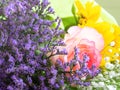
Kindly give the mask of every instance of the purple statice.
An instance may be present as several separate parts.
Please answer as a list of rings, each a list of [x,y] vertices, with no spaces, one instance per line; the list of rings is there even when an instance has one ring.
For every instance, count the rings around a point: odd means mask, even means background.
[[[80,60],[79,56],[80,50],[77,48],[75,48],[74,52],[75,50],[74,58],[69,62],[62,64],[62,63],[59,59],[57,62],[57,66],[59,70],[58,74],[59,72],[59,75],[57,76],[63,75],[61,76],[59,81],[62,83],[65,83],[65,82],[70,83],[66,85],[71,87],[72,85],[74,86],[79,85],[84,87],[85,86],[89,86],[92,78],[93,78],[99,74],[100,73],[100,69],[97,69],[94,64],[93,64],[90,69],[87,64],[87,63],[89,60],[89,56],[86,54],[83,55],[83,60]],[[80,69],[74,70],[74,67],[78,64],[80,65]],[[70,68],[70,70],[66,70],[69,68]],[[61,78],[62,77],[64,78]],[[62,79],[62,82],[61,81]]]
[[[50,60],[52,60],[50,58],[55,55],[66,55],[67,53],[65,49],[61,50],[60,50],[56,47],[60,46],[64,46],[65,45],[61,37],[61,35],[62,37],[64,32],[60,28],[60,22],[61,22],[60,18],[52,19],[48,19],[55,13],[50,4],[51,3],[47,0],[1,0],[0,3],[0,16],[3,16],[0,20],[0,90],[48,90],[63,89],[64,85],[68,83],[68,86],[73,84],[78,85],[87,86],[91,83],[89,83],[89,79],[93,78],[95,76],[100,72],[96,70],[94,66],[89,69],[88,70],[86,62],[89,61],[89,57],[85,54],[83,60],[79,60],[78,53],[79,55],[79,51],[76,47],[75,49],[75,55],[72,61],[64,64],[59,60],[57,60],[56,65],[53,65]],[[72,71],[72,68],[77,64],[75,63],[79,63],[81,66],[80,70]],[[70,67],[70,71],[66,71],[66,67]],[[82,77],[86,77],[86,81],[81,79]],[[66,75],[68,73],[69,77]],[[82,62],[79,61],[84,61]]]
[[[63,31],[59,28],[61,20],[57,17],[56,19],[51,19],[47,18],[50,17],[52,13],[54,15],[54,11],[50,5],[50,2],[47,0],[4,0],[0,1],[0,15],[5,19],[0,19],[0,90],[50,90],[55,89],[62,86],[57,81],[58,70],[55,66],[51,64],[50,60],[50,56],[46,55],[50,52],[53,53],[56,49],[57,51],[56,46],[63,46],[64,44],[61,38],[61,34],[63,34]],[[54,54],[65,53],[63,49],[61,52]],[[63,83],[62,80],[61,83]]]

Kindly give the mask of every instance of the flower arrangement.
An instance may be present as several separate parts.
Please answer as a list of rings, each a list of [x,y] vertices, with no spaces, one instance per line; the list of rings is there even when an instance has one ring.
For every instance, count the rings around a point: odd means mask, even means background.
[[[60,7],[58,1],[53,0],[47,1],[49,0],[1,0],[0,3],[0,75],[0,90],[75,90],[79,90],[84,89],[89,90],[99,89],[106,90],[106,89],[110,90],[114,90],[119,89],[120,85],[119,84],[119,75],[120,69],[119,71],[120,66],[119,62],[120,46],[119,37],[120,39],[120,28],[114,18],[93,0],[89,1],[90,0],[66,0],[65,3],[71,3],[62,13],[60,9],[57,9]],[[59,2],[63,3],[63,1],[62,0]],[[60,8],[64,10],[64,7]]]

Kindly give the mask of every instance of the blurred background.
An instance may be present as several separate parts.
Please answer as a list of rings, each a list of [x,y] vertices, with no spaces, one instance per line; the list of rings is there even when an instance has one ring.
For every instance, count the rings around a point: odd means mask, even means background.
[[[114,16],[119,25],[120,25],[120,10],[119,12],[120,6],[120,0],[96,0],[97,4],[98,2],[99,4],[100,5],[106,10],[113,16]]]

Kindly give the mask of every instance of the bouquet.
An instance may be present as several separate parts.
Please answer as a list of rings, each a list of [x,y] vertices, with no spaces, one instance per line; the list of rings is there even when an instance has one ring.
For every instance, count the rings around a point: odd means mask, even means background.
[[[119,84],[118,84],[120,68],[119,60],[120,48],[120,44],[119,40],[120,36],[120,28],[114,18],[102,8],[95,1],[83,0],[69,0],[63,1],[61,0],[59,4],[58,1],[53,0],[47,1],[49,0],[1,0],[0,3],[0,75],[0,90],[67,90],[96,89],[100,89],[105,90],[103,89],[114,90],[119,89]],[[58,8],[65,3],[71,4],[66,7]],[[63,10],[63,12],[60,11]]]

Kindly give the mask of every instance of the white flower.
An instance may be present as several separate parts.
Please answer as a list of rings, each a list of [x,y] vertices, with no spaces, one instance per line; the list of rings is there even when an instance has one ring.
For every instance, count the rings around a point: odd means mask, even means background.
[[[99,86],[102,87],[106,86],[105,85],[105,83],[103,82],[99,82]]]
[[[108,56],[107,56],[103,59],[106,61],[110,61],[110,57]]]
[[[112,78],[116,76],[116,75],[115,71],[110,71],[109,73],[109,77]]]
[[[115,41],[112,41],[110,44],[110,46],[115,46]]]
[[[115,66],[109,62],[108,61],[105,65],[106,69],[113,70]]]
[[[99,73],[97,77],[102,78],[103,78],[103,74],[100,73],[100,75]]]
[[[91,82],[92,86],[95,87],[99,87],[98,83],[94,82]]]
[[[108,90],[116,90],[116,88],[115,87],[111,85],[107,85]]]
[[[108,75],[109,73],[110,72],[106,71],[102,73],[105,75]]]

